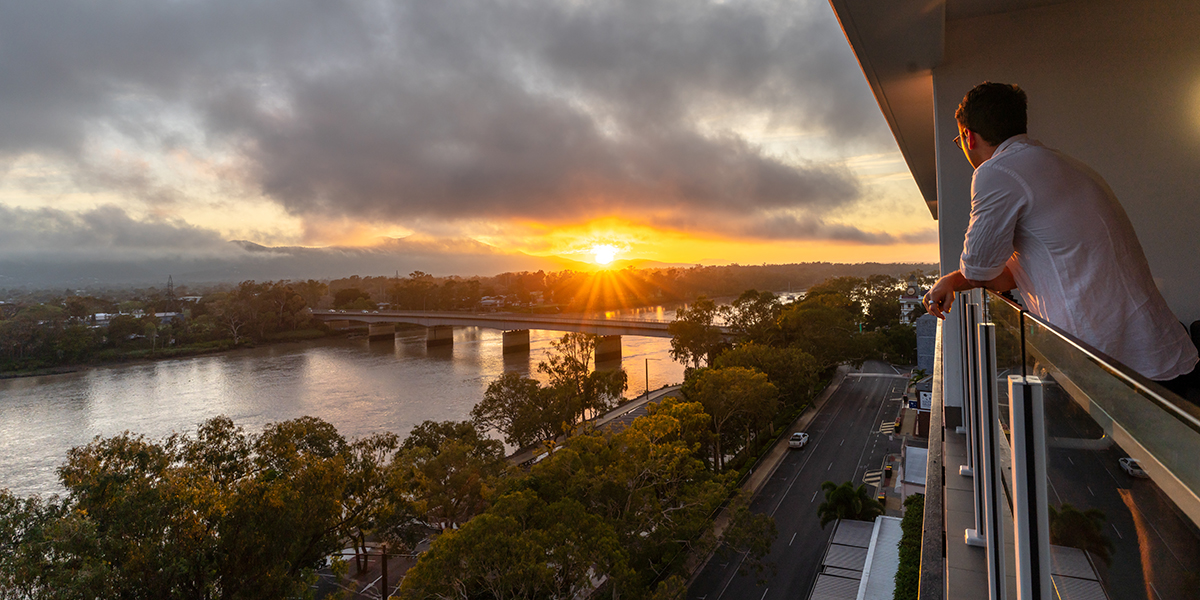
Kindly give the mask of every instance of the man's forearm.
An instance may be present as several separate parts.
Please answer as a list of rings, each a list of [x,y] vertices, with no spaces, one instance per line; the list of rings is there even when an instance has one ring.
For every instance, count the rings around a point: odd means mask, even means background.
[[[981,287],[998,292],[1003,292],[1011,290],[1017,287],[1013,276],[1008,266],[1005,267],[1001,274],[990,280],[966,280],[971,286],[964,289],[971,289],[977,287]],[[961,275],[960,271],[955,272]],[[961,289],[955,291],[965,291]]]
[[[1006,266],[1000,275],[988,281],[969,280],[961,272],[957,270],[941,278],[926,295],[923,301],[928,312],[939,318],[944,318],[944,313],[949,311],[954,300],[954,293],[981,287],[1001,292],[1010,290],[1016,287],[1015,282],[1010,269]]]

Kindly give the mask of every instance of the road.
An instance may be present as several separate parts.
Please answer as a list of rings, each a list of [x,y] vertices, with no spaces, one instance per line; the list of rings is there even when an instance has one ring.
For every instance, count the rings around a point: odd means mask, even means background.
[[[904,391],[908,375],[884,363],[871,361],[863,365],[862,373],[849,375],[824,405],[808,428],[810,443],[805,449],[790,451],[751,503],[751,510],[774,516],[778,534],[768,558],[776,567],[761,584],[754,574],[740,575],[741,556],[720,552],[711,559],[689,588],[688,598],[692,600],[732,600],[803,599],[807,597],[816,577],[819,564],[833,530],[832,526],[820,528],[817,508],[824,499],[820,487],[825,480],[841,483],[850,480],[860,483],[866,473],[880,468],[887,454],[900,452],[901,440],[880,432],[882,423],[894,421],[900,408],[898,400]]]

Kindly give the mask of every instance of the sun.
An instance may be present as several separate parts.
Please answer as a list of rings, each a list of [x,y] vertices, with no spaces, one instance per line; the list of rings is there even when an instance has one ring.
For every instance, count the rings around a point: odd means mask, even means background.
[[[590,251],[594,256],[594,263],[601,265],[606,265],[612,262],[619,250],[616,246],[609,244],[596,244],[590,247]]]

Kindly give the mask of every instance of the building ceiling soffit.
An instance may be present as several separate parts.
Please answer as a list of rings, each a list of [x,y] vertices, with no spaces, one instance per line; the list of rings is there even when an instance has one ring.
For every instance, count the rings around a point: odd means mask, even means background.
[[[937,219],[936,166],[932,69],[940,63],[944,46],[945,0],[901,0],[883,3],[867,0],[831,0],[831,5],[854,52],[911,172],[933,216]]]
[[[1011,12],[1021,10],[1071,2],[1078,0],[946,0],[946,20],[953,20]]]

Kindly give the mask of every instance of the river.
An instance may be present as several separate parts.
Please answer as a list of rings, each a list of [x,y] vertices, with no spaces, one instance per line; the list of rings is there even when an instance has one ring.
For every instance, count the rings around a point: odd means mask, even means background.
[[[530,353],[503,356],[501,330],[455,327],[453,346],[426,349],[424,327],[400,328],[394,341],[336,338],[273,345],[213,355],[93,368],[67,374],[0,380],[0,486],[20,495],[62,493],[56,473],[70,448],[90,442],[95,436],[111,436],[127,430],[154,439],[176,432],[194,432],[197,424],[216,415],[226,415],[252,433],[268,424],[311,414],[332,423],[348,439],[388,430],[404,437],[415,425],[427,420],[465,420],[489,383],[507,370],[540,377],[535,368],[562,332],[530,331]],[[648,375],[650,390],[682,381],[684,366],[669,359],[670,339],[626,336],[622,337],[622,364],[629,376],[628,398],[643,393]],[[674,312],[658,308],[624,313],[618,316],[671,320]]]

